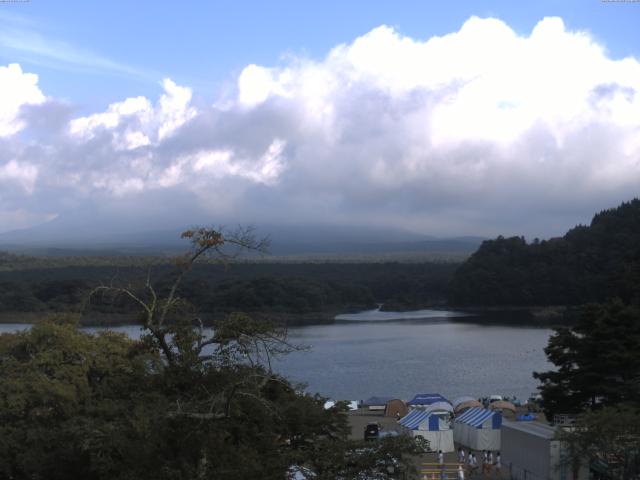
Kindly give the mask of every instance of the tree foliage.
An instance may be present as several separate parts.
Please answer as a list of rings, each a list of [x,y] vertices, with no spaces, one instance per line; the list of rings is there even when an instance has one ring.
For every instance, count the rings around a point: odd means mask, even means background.
[[[630,408],[606,407],[597,411],[587,411],[580,416],[573,428],[561,430],[560,439],[563,444],[563,453],[561,461],[571,467],[574,472],[587,460],[592,467],[599,470],[610,478],[633,479],[640,475],[640,410]]]
[[[617,296],[627,303],[640,303],[640,200],[634,199],[613,209],[602,211],[594,216],[589,226],[578,226],[571,230],[563,237],[527,243],[523,237],[499,238],[484,243],[457,271],[451,285],[450,302],[459,305],[576,305],[604,301]]]
[[[608,405],[626,405],[640,407],[640,309],[633,306],[626,306],[619,301],[614,301],[604,305],[595,305],[585,308],[576,325],[570,328],[557,328],[545,350],[548,358],[557,368],[553,370],[534,374],[542,383],[540,388],[543,398],[543,405],[549,416],[555,413],[578,413],[586,409],[592,409]]]
[[[229,270],[206,259],[191,269],[178,288],[179,297],[197,306],[205,321],[212,316],[220,316],[236,311],[265,314],[275,318],[303,322],[309,317],[318,318],[324,316],[330,319],[337,313],[370,309],[382,302],[387,309],[411,309],[444,304],[449,283],[458,264],[448,263],[251,263],[237,263]],[[146,270],[141,267],[122,267],[119,259],[111,266],[84,266],[71,264],[64,268],[0,271],[0,313],[31,312],[78,312],[86,298],[86,293],[112,277],[117,285],[141,285],[146,281]],[[110,298],[106,303],[94,296],[90,310],[85,310],[84,323],[106,318],[113,322],[118,314],[124,321],[131,322],[139,306],[126,297]],[[162,263],[153,262],[151,280],[158,294],[163,296],[167,295],[175,278],[175,265],[168,265],[166,257]]]
[[[152,283],[150,271],[142,284],[109,284],[95,288],[91,295],[123,297],[139,307],[144,333],[138,341],[108,331],[93,335],[78,329],[77,320],[58,316],[35,324],[31,330],[0,336],[0,474],[7,479],[197,479],[206,478],[243,479],[283,479],[293,465],[306,466],[321,479],[356,478],[374,475],[384,479],[403,462],[403,455],[418,448],[408,439],[386,439],[373,446],[347,440],[348,428],[344,405],[325,411],[323,398],[306,394],[270,369],[271,358],[300,348],[288,342],[285,329],[237,312],[206,330],[197,316],[197,309],[179,295],[181,281],[206,254],[226,263],[242,249],[262,249],[265,244],[254,238],[249,230],[230,232],[197,228],[184,234],[193,248],[176,262],[174,282],[161,293]]]

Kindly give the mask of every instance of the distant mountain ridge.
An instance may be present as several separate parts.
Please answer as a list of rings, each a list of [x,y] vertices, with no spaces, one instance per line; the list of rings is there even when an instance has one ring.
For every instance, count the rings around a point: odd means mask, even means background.
[[[450,303],[456,305],[522,305],[576,305],[593,302],[601,302],[613,297],[618,297],[627,302],[640,303],[640,201],[636,198],[615,208],[602,211],[594,216],[589,226],[580,225],[568,231],[563,237],[527,243],[523,237],[499,238],[483,242],[480,247],[457,271],[451,284]]]
[[[275,255],[366,254],[401,252],[415,252],[469,254],[479,246],[483,238],[471,237],[438,238],[394,228],[335,225],[289,225],[259,224],[255,226],[256,236],[268,236],[271,240],[271,253]],[[41,255],[63,256],[78,255],[154,255],[173,254],[183,251],[188,245],[180,237],[181,232],[187,229],[190,225],[179,228],[168,228],[164,230],[122,228],[110,230],[88,224],[77,227],[73,221],[57,220],[27,229],[17,230],[0,234],[0,250]]]

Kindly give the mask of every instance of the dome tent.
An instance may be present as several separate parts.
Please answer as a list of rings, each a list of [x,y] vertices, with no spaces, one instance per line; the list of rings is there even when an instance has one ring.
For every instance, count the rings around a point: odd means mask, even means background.
[[[439,401],[440,402],[435,402],[427,406],[423,409],[427,412],[447,412],[453,414],[454,410],[450,403],[449,402],[445,402]]]
[[[516,407],[510,402],[503,400],[499,400],[501,401],[495,401],[490,403],[488,407],[489,409],[494,410],[508,410],[514,413],[516,412]]]
[[[483,404],[477,400],[469,400],[464,402],[460,403],[454,407],[456,414],[459,414],[470,408],[484,408]]]
[[[470,401],[477,401],[477,399],[471,396],[462,396],[454,399],[451,403],[455,411],[455,409],[457,409],[460,404]]]

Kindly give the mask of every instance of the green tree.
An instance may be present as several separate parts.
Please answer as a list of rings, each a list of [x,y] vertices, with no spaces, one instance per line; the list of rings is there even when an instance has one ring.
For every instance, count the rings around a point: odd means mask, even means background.
[[[580,416],[573,428],[562,430],[559,437],[563,444],[561,461],[571,468],[575,475],[586,461],[593,467],[610,478],[623,479],[635,479],[640,473],[640,409],[606,407],[597,411],[587,411]]]
[[[586,409],[593,409],[601,406],[614,405],[640,406],[640,310],[633,306],[626,306],[619,301],[614,301],[604,305],[596,305],[585,308],[576,325],[571,328],[559,328],[550,339],[545,351],[548,358],[557,368],[551,371],[534,373],[534,377],[541,381],[540,391],[543,397],[543,406],[548,416],[558,413],[579,413]]]
[[[68,317],[54,317],[37,324],[29,331],[0,335],[0,471],[6,479],[189,479],[222,478],[229,480],[254,478],[282,480],[292,465],[302,465],[317,473],[317,479],[357,478],[375,474],[386,479],[405,461],[403,455],[417,450],[411,439],[386,439],[373,446],[347,440],[348,428],[344,405],[325,411],[323,397],[306,395],[270,369],[272,357],[298,349],[288,342],[285,329],[237,312],[207,330],[197,316],[195,307],[179,297],[179,285],[198,260],[208,255],[226,263],[243,249],[263,250],[266,243],[255,239],[249,229],[229,233],[207,229],[193,229],[182,235],[191,242],[191,250],[176,262],[175,279],[162,295],[153,284],[151,271],[142,285],[107,285],[96,288],[91,296],[124,297],[139,306],[144,333],[138,341],[108,331],[94,336],[81,331]]]

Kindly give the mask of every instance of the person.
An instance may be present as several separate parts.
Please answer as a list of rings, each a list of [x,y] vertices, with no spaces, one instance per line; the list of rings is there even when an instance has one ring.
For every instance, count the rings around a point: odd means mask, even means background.
[[[438,461],[440,473],[440,478],[444,480],[445,475],[444,464],[444,456],[442,450],[438,450]]]
[[[464,471],[461,464],[458,466],[458,470],[457,475],[458,480],[465,480],[465,476]]]
[[[499,451],[496,454],[495,465],[494,465],[496,473],[497,476],[500,477],[501,469],[501,455]]]
[[[488,475],[490,476],[493,465],[493,453],[487,449],[485,463],[486,467],[485,470]]]
[[[475,454],[471,453],[470,456],[469,467],[470,465],[470,476],[476,473],[476,472],[478,468],[478,463]]]
[[[465,454],[463,449],[461,448],[463,447],[459,447],[458,452],[458,461],[460,464],[464,464],[465,460]]]

